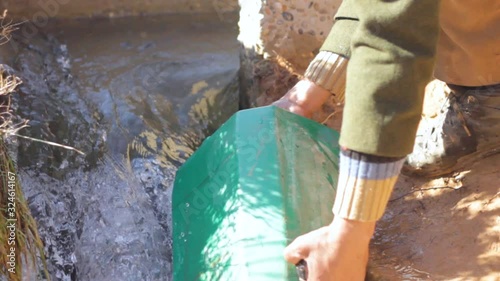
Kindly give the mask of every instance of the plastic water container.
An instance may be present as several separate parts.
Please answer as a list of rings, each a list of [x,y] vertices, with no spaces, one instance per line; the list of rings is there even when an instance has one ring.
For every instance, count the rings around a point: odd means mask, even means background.
[[[283,249],[298,236],[330,223],[333,217],[331,210],[334,200],[338,174],[339,133],[323,125],[273,106],[238,111],[211,136],[205,140],[199,148],[177,172],[173,192],[173,271],[174,281],[214,280],[221,281],[255,281],[298,280],[294,266],[287,264],[283,257]]]

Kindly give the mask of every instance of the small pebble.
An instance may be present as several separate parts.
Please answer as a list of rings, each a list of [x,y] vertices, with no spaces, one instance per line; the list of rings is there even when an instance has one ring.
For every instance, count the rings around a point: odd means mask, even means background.
[[[287,12],[283,12],[282,14],[283,18],[287,21],[293,21],[294,17],[291,13]]]

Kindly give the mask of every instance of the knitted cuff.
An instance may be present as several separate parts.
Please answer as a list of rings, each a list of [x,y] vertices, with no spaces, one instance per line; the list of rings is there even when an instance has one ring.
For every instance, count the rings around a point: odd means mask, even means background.
[[[310,63],[304,75],[307,79],[327,90],[333,94],[337,102],[344,102],[344,96],[346,81],[346,72],[348,59],[334,53],[326,51],[321,51]]]
[[[382,217],[396,181],[405,159],[369,155],[353,151],[348,150],[341,152],[340,159],[340,171],[336,197],[333,209],[334,214],[345,219],[360,221],[377,221]]]

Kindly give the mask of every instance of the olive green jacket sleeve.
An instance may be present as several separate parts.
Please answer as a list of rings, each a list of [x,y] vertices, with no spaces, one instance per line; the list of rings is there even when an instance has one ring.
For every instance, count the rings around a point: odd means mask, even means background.
[[[435,59],[435,52],[439,30],[438,20],[440,0],[344,0],[335,17],[336,21],[321,50],[338,54],[349,58],[346,78],[345,103],[340,144],[352,150],[369,154],[390,157],[402,157],[412,152],[416,131],[421,115],[425,87],[431,77]]]
[[[354,0],[343,0],[341,5],[338,10],[334,18],[335,22],[320,50],[321,51],[327,51],[342,55],[347,58],[351,58],[351,42],[353,34],[359,25],[359,18],[354,8]]]

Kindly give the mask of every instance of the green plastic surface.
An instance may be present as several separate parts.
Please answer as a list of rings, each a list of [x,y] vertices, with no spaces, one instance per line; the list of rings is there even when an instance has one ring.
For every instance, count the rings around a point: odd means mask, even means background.
[[[328,224],[333,217],[331,210],[334,200],[338,171],[338,133],[323,125],[273,106],[240,111],[234,115],[210,137],[206,139],[200,147],[177,172],[173,192],[173,251],[174,281],[213,280],[221,281],[270,280],[298,280],[294,266],[287,264],[283,258],[283,249],[299,235]]]

